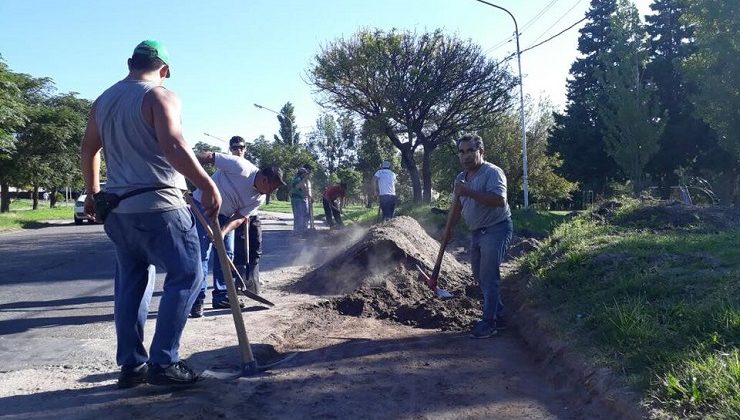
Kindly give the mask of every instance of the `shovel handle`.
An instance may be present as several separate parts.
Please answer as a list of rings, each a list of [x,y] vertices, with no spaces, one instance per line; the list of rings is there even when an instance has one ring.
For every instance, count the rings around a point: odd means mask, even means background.
[[[444,232],[440,242],[440,247],[432,273],[430,277],[436,284],[441,268],[441,266],[446,247],[451,237],[454,228],[453,224],[454,218],[454,210],[458,200],[458,196],[455,194],[452,199],[452,202],[449,208]]]
[[[215,238],[212,230],[205,218],[198,210],[189,194],[186,194],[185,197],[193,212],[203,227],[215,247]],[[274,306],[274,303],[250,291],[245,288],[241,292],[247,297],[258,302],[265,304],[271,307]],[[227,260],[232,272],[237,276],[242,285],[246,285],[246,283],[235,266],[232,260],[227,258]],[[247,247],[248,245],[248,235],[245,238]],[[246,251],[248,254],[248,247]]]

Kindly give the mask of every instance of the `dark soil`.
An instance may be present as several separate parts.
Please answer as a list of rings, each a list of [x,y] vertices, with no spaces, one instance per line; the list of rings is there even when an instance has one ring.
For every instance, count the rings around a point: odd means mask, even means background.
[[[419,277],[417,265],[429,275],[440,246],[413,218],[402,216],[371,227],[367,233],[341,253],[309,273],[294,286],[296,292],[320,295],[344,295],[333,297],[319,306],[332,309],[343,315],[387,319],[415,327],[448,330],[467,330],[480,316],[480,303],[481,295],[468,264],[460,262],[450,254],[445,253],[439,277],[439,286],[451,292],[455,297],[445,300],[440,299]],[[516,238],[510,250],[510,256],[517,256],[541,245],[537,240]],[[457,257],[467,258],[467,252],[462,252]],[[335,233],[332,238],[339,240]]]

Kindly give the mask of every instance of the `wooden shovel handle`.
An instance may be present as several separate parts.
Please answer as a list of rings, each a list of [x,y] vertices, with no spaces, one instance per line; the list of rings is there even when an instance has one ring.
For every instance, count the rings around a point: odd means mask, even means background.
[[[430,278],[436,283],[440,271],[445,249],[451,237],[454,228],[453,223],[454,214],[453,211],[456,205],[458,199],[458,195],[453,195],[452,203],[448,211],[447,219],[444,232],[440,242],[440,247],[434,267]]]
[[[233,262],[230,266],[230,261],[226,253],[222,235],[215,235],[214,232],[221,232],[221,228],[217,219],[215,219],[208,224],[203,216],[195,205],[191,197],[186,193],[186,200],[191,207],[192,211],[203,225],[214,245],[219,259],[227,288],[228,297],[237,335],[241,360],[243,365],[254,364],[255,360],[251,348],[240,307],[236,289],[232,274]]]

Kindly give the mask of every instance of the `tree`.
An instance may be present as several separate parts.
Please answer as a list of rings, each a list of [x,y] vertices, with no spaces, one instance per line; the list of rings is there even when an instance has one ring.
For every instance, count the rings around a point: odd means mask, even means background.
[[[606,152],[612,157],[632,183],[635,194],[642,190],[644,168],[652,157],[659,151],[659,140],[666,122],[657,104],[654,85],[646,83],[643,76],[647,57],[645,42],[646,34],[640,22],[636,7],[627,0],[619,0],[618,7],[611,19],[611,33],[615,42],[610,50],[597,54],[602,63],[595,75],[602,87],[605,99],[597,105],[597,112],[601,120]]]
[[[603,136],[603,126],[597,110],[598,104],[604,100],[604,93],[594,74],[603,64],[597,55],[602,51],[608,51],[612,49],[614,42],[611,35],[610,18],[616,9],[616,0],[592,0],[590,8],[586,14],[587,22],[579,32],[578,49],[583,56],[578,58],[572,65],[567,83],[567,101],[564,113],[555,114],[555,125],[552,131],[549,146],[551,152],[557,153],[563,158],[563,164],[559,171],[565,178],[576,180],[585,188],[603,191],[607,185],[609,179],[617,176],[617,167],[613,159],[607,154]]]
[[[549,132],[553,125],[553,105],[546,99],[540,99],[536,104],[531,98],[525,97],[525,123],[527,130],[528,173],[530,188],[530,201],[532,205],[547,208],[554,202],[567,200],[578,185],[555,173],[561,162],[559,156],[548,154]],[[519,113],[515,110],[511,110],[507,114],[479,132],[484,142],[485,147],[484,158],[502,168],[507,177],[508,196],[507,201],[513,206],[523,203],[522,191],[523,177],[521,151],[521,133],[519,123]],[[440,156],[434,156],[439,177],[434,186],[441,191],[450,192],[454,178],[461,170],[455,143],[451,141],[448,148],[440,148]]]
[[[21,89],[18,82],[19,75],[12,72],[0,55],[0,212],[9,212],[9,175],[12,163],[11,159],[15,152],[15,131],[26,122],[26,108]]]
[[[251,143],[248,152],[251,159],[254,163],[261,167],[268,166],[274,166],[278,167],[283,171],[286,182],[290,179],[297,170],[304,165],[308,164],[315,168],[319,167],[314,156],[302,145],[287,145],[276,141],[272,143],[266,140],[264,136],[260,136]],[[281,200],[288,200],[288,186],[279,188],[275,194]]]
[[[280,126],[279,131],[279,135],[274,135],[275,142],[288,145],[298,145],[300,141],[300,136],[297,131],[297,127],[295,124],[294,106],[288,101],[281,109],[279,114],[277,116]]]
[[[355,150],[357,139],[356,127],[354,122],[350,116],[345,114],[336,119],[330,114],[321,114],[316,122],[316,127],[309,135],[308,147],[311,152],[318,157],[319,162],[328,170],[329,174],[333,174],[338,168],[354,164],[356,160],[356,154]]]
[[[33,105],[29,113],[29,122],[18,132],[16,166],[16,176],[20,181],[30,184],[33,188],[33,208],[36,209],[38,204],[38,189],[43,186],[54,197],[60,188],[74,183],[81,179],[81,173],[79,167],[79,146],[83,136],[90,107],[90,101],[76,97],[76,92],[51,97],[38,104]],[[51,205],[56,204],[53,199]]]
[[[20,165],[23,161],[23,155],[18,152],[18,139],[19,133],[28,121],[33,108],[41,104],[48,99],[53,88],[53,82],[48,78],[35,78],[25,74],[11,72],[3,62],[0,66],[0,96],[3,106],[7,105],[10,108],[0,110],[1,119],[0,124],[0,138],[2,138],[3,150],[0,154],[0,212],[8,212],[10,203],[9,188],[12,182],[23,182],[23,176]]]
[[[718,150],[716,133],[703,121],[695,115],[693,105],[688,98],[690,93],[696,90],[695,84],[688,82],[680,67],[681,61],[691,54],[694,49],[693,36],[693,27],[686,24],[682,18],[686,10],[686,0],[655,0],[650,6],[654,13],[645,17],[647,23],[646,28],[649,35],[649,61],[646,67],[645,78],[657,88],[658,97],[666,117],[666,125],[660,140],[660,150],[650,161],[648,169],[663,188],[677,184],[678,178],[677,173],[679,169],[698,175],[705,170],[713,172],[721,165],[722,157]]]
[[[717,132],[720,146],[728,152],[734,162],[735,194],[736,200],[740,183],[740,133],[740,70],[740,2],[734,1],[690,0],[688,8],[683,17],[685,23],[694,30],[694,50],[682,63],[682,68],[687,79],[697,86],[697,91],[690,94],[690,99],[694,105],[696,114]]]
[[[462,131],[473,131],[482,127],[486,118],[499,115],[510,106],[510,92],[517,82],[501,63],[487,59],[478,45],[437,31],[420,35],[408,32],[372,30],[361,30],[354,37],[333,41],[317,55],[309,73],[310,82],[319,90],[321,105],[332,109],[351,112],[365,119],[385,135],[400,152],[402,165],[409,172],[415,201],[430,201],[432,185],[431,157],[437,147]],[[421,151],[421,177],[417,165],[416,151]]]

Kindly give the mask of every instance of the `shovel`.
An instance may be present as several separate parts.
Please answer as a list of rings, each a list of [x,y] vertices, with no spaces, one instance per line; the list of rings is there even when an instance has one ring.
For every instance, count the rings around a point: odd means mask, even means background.
[[[440,247],[434,267],[432,271],[431,275],[427,275],[421,267],[417,263],[416,267],[419,272],[418,279],[426,283],[428,287],[435,291],[437,296],[443,299],[450,298],[454,296],[447,290],[439,288],[437,284],[445,249],[452,235],[453,227],[453,210],[457,201],[457,195],[454,195],[452,201],[449,211],[443,236],[440,243]]]
[[[224,274],[227,270],[230,274],[233,271],[236,275],[238,280],[243,287],[239,289],[246,297],[269,306],[274,306],[274,303],[252,292],[246,288],[246,283],[239,273],[239,271],[230,259],[226,258],[226,265],[222,265]],[[216,245],[216,240],[212,230],[205,218],[198,210],[189,194],[185,194],[186,200],[189,205],[206,232],[214,246]],[[248,231],[245,230],[246,237],[245,250],[248,259],[249,248],[248,247]],[[223,244],[223,239],[219,236]],[[230,270],[226,268],[230,266]]]
[[[310,198],[308,205],[309,210],[309,214],[310,230],[316,230],[314,223],[313,204],[313,202]]]

